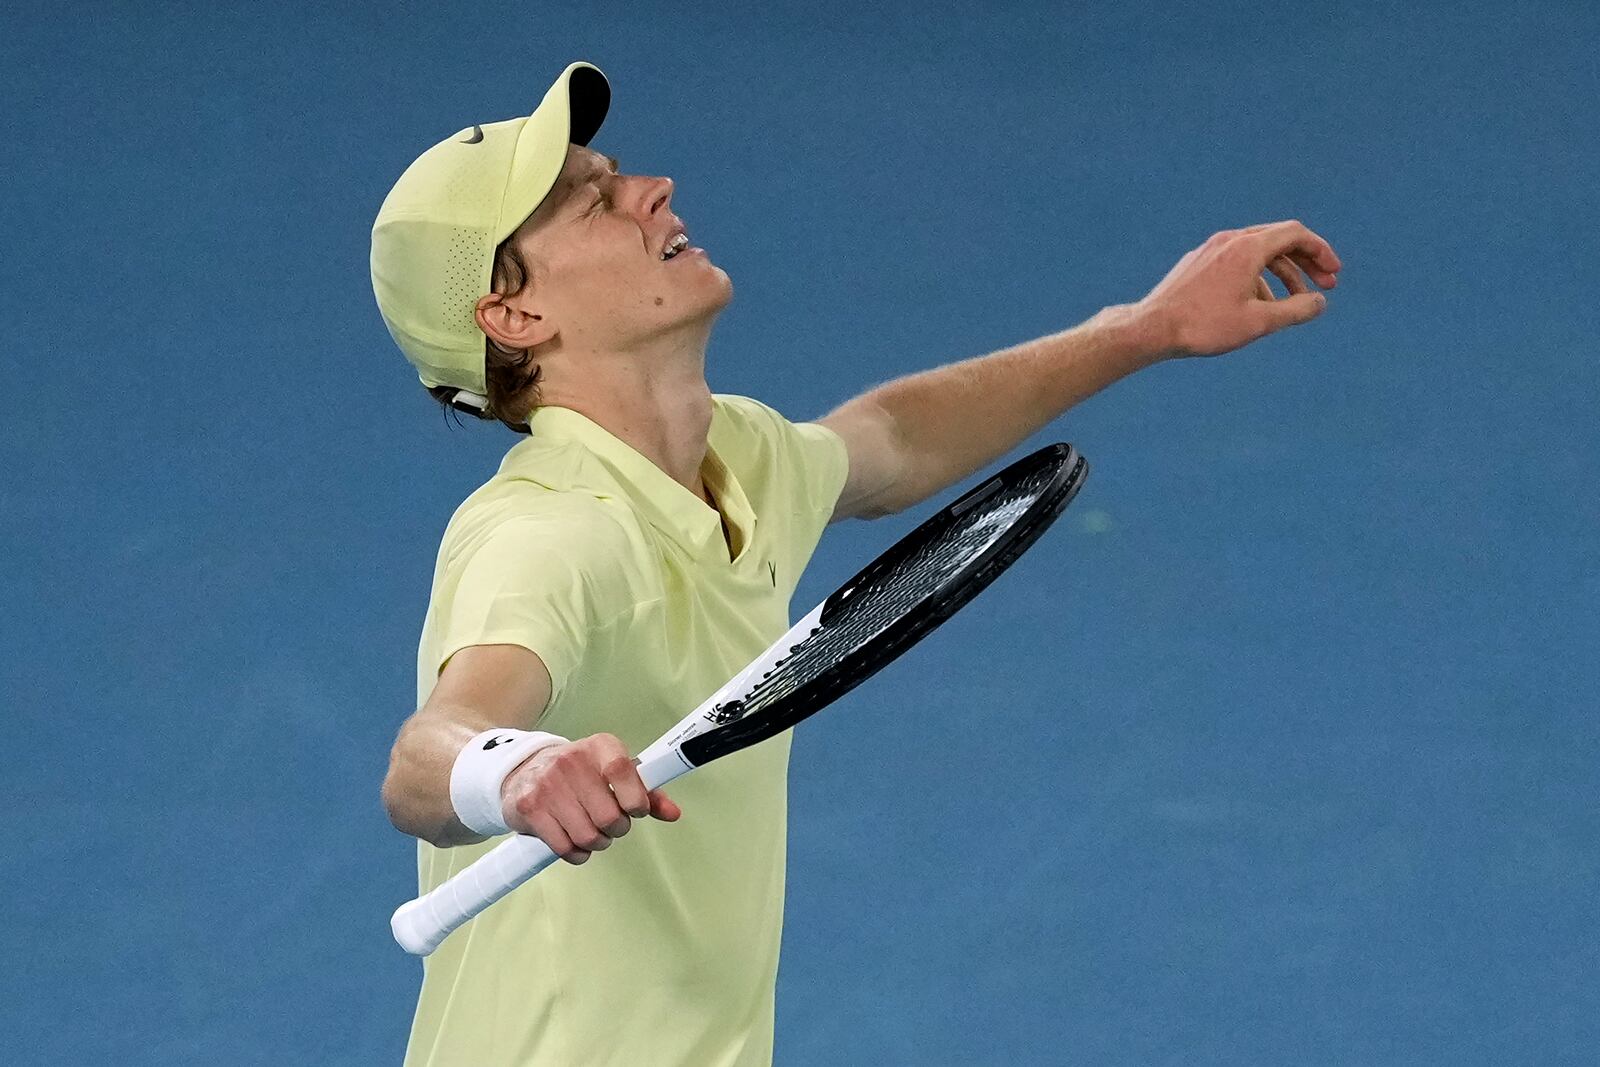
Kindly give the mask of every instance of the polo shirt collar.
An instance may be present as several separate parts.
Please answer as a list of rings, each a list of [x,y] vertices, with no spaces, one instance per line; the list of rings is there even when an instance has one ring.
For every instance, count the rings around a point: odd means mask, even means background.
[[[648,521],[692,555],[728,563],[728,549],[721,525],[723,516],[737,530],[741,559],[752,541],[757,520],[743,488],[716,450],[720,412],[714,402],[712,424],[701,475],[722,513],[662,471],[656,464],[579,411],[555,406],[537,406],[527,420],[531,436],[511,449],[501,467],[502,473],[529,477],[554,489],[585,491],[599,497],[621,497]]]

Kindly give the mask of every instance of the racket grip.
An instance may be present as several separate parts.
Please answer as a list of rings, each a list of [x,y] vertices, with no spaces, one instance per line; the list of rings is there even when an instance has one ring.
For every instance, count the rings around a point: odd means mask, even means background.
[[[429,892],[399,907],[391,917],[391,929],[397,942],[412,955],[426,956],[436,949],[450,933],[556,861],[556,854],[540,839],[531,835],[515,834]],[[647,789],[654,790],[692,769],[675,748],[660,740],[642,753],[636,763],[641,778]]]
[[[410,954],[422,956],[430,954],[454,930],[553,863],[557,857],[543,841],[531,835],[515,834],[428,893],[406,903],[396,910],[391,920],[391,928],[396,941]]]

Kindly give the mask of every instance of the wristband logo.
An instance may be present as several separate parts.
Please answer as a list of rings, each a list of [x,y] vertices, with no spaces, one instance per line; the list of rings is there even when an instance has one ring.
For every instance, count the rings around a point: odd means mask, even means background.
[[[484,136],[480,125],[473,126],[473,132],[472,136],[463,139],[458,143],[473,144],[481,142]]]
[[[482,745],[482,750],[487,751],[492,749],[503,743],[509,742],[512,738],[496,737],[489,740]]]

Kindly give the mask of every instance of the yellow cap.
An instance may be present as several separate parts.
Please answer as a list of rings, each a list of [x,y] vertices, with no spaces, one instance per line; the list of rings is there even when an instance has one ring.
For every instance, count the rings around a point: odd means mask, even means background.
[[[457,397],[482,407],[486,404],[485,337],[474,318],[477,301],[490,290],[495,248],[532,214],[552,189],[564,165],[569,143],[587,145],[605,119],[610,99],[609,83],[597,66],[575,61],[560,74],[531,116],[469,127],[427,150],[404,171],[383,202],[372,230],[371,273],[375,297],[387,328],[426,386],[449,386],[464,391]]]

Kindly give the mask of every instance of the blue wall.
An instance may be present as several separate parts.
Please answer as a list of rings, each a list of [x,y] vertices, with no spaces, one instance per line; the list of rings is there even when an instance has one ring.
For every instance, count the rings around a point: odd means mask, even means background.
[[[596,147],[678,182],[675,206],[737,290],[711,344],[709,381],[807,419],[878,381],[1052,332],[1145,292],[1214,230],[1297,217],[1331,240],[1347,268],[1321,320],[1220,359],[1161,365],[1082,404],[1029,444],[1074,440],[1095,470],[1069,515],[1011,575],[884,675],[797,733],[790,888],[778,1018],[780,1064],[1548,1064],[1593,1062],[1600,1035],[1593,903],[1600,869],[1596,502],[1597,8],[1568,4],[1127,5],[811,3],[781,7],[504,5],[88,5],[0,18],[3,420],[0,813],[3,823],[0,1031],[14,1063],[391,1064],[402,1051],[420,969],[388,940],[387,915],[412,887],[413,856],[376,799],[389,743],[412,703],[415,647],[443,522],[516,438],[493,425],[447,426],[383,331],[368,288],[368,230],[382,195],[417,152],[466,124],[526,114],[567,61],[588,58],[610,75],[615,103]],[[796,601],[801,611],[933,506],[830,531]]]

